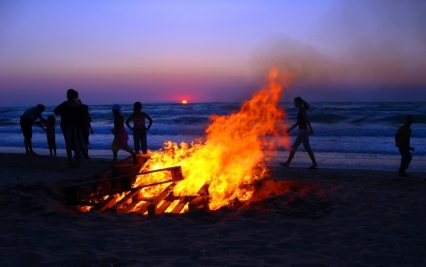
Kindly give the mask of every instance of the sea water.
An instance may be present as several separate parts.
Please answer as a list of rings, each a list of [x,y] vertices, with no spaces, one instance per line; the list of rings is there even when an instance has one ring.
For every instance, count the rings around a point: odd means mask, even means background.
[[[313,152],[364,154],[375,155],[397,155],[398,151],[394,142],[394,136],[399,126],[403,124],[407,114],[413,115],[414,119],[411,143],[415,150],[415,156],[426,156],[426,102],[338,102],[312,102],[307,113],[314,130],[314,135],[309,138]],[[211,122],[210,118],[213,114],[223,116],[227,116],[238,111],[243,103],[225,103],[192,103],[185,105],[178,103],[147,103],[143,105],[143,109],[154,121],[152,126],[148,133],[148,145],[150,150],[157,150],[163,147],[165,141],[190,143],[198,139],[205,140],[205,130]],[[94,133],[89,139],[89,150],[109,150],[113,136],[110,130],[113,126],[113,117],[110,105],[89,105],[89,109],[92,120],[92,126]],[[23,138],[19,123],[20,117],[28,107],[0,107],[0,147],[17,148],[23,148]],[[42,129],[35,125],[33,125],[33,148],[47,148],[46,136]],[[287,121],[282,121],[290,126],[296,122],[297,108],[290,102],[281,104],[288,114]],[[56,140],[58,149],[64,149],[65,145],[59,125],[59,117],[57,117]],[[125,119],[132,113],[133,104],[122,105],[123,114]],[[43,118],[53,113],[54,106],[47,106]],[[129,129],[129,144],[133,147],[133,139]],[[290,133],[293,141],[297,132],[297,128]],[[285,147],[278,147],[277,151],[284,151]],[[299,150],[303,151],[302,145]]]

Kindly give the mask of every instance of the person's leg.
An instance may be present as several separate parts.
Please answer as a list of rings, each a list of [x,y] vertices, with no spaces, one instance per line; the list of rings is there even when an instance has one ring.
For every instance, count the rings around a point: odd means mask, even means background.
[[[285,163],[279,163],[280,165],[288,168],[289,167],[292,160],[295,154],[295,151],[292,147],[287,160]]]
[[[83,145],[85,145],[85,149],[83,150],[84,158],[89,158],[88,153],[89,136],[90,135],[85,134],[84,139],[85,144]]]
[[[24,138],[24,144],[26,152],[26,154],[29,154],[30,152],[29,148],[30,146],[30,138]]]
[[[111,145],[111,149],[113,153],[113,162],[116,162],[117,160],[117,154],[119,149],[118,144],[116,140],[116,138],[114,138],[112,143]]]
[[[408,167],[412,159],[412,156],[408,148],[405,148],[401,149],[400,147],[401,161],[399,171],[401,172],[405,172],[405,171]]]
[[[69,127],[61,127],[62,132],[64,137],[65,144],[67,157],[68,161],[68,168],[72,168],[73,167],[73,163],[71,145],[71,135]]]
[[[399,149],[401,156],[400,167],[398,170],[400,175],[403,176],[407,176],[405,172],[405,171],[408,167],[411,161],[412,157],[412,156],[408,148],[399,148]]]
[[[308,168],[310,169],[314,169],[318,166],[313,152],[310,146],[309,139],[309,137],[308,137],[303,141],[303,145],[305,150],[308,154],[312,162],[312,165]]]
[[[133,134],[134,146],[135,153],[139,153],[140,147],[140,141],[139,134],[137,130],[133,130]]]
[[[137,162],[137,157],[135,153],[130,147],[131,146],[127,145],[125,150],[131,154],[133,158],[133,162],[136,166]]]
[[[54,152],[54,156],[57,156],[56,149],[56,141],[54,137],[52,140],[52,147]]]
[[[289,156],[286,162],[284,163],[280,163],[280,165],[285,167],[289,167],[292,160],[295,154],[296,150],[301,143],[303,142],[305,137],[304,132],[299,130],[299,131],[298,135],[291,148],[291,150],[289,154]]]
[[[32,149],[31,143],[32,133],[32,125],[30,120],[26,118],[21,118],[20,121],[21,130],[23,134],[24,138],[24,146],[27,154],[31,153]]]
[[[143,154],[147,154],[148,147],[147,142],[147,135],[146,130],[145,130],[141,132],[140,136],[141,144],[141,149],[142,147]]]
[[[80,167],[80,162],[82,150],[80,150],[77,146],[74,150],[75,156],[75,162],[74,166],[76,167]]]

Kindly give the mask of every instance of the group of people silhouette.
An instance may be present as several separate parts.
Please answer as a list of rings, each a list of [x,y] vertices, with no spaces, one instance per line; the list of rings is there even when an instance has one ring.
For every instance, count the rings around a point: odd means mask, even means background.
[[[78,167],[81,154],[88,158],[88,141],[90,133],[93,134],[93,130],[91,127],[91,118],[88,110],[88,106],[81,103],[78,92],[72,88],[67,91],[67,100],[62,103],[53,110],[54,114],[61,117],[61,122],[60,126],[65,140],[66,150],[70,168]],[[153,120],[149,115],[142,111],[142,104],[139,102],[135,102],[133,112],[125,122],[120,104],[115,104],[111,107],[114,118],[114,126],[111,130],[114,135],[114,137],[111,147],[113,154],[113,161],[117,161],[117,154],[120,148],[130,153],[133,157],[134,162],[136,163],[136,155],[141,149],[144,154],[148,152],[147,137],[147,131],[152,126]],[[24,144],[27,154],[34,153],[31,140],[32,136],[32,125],[37,124],[44,129],[46,133],[48,145],[51,154],[56,155],[55,128],[56,121],[54,115],[49,115],[46,120],[41,116],[45,109],[44,105],[38,104],[37,106],[27,109],[22,115],[20,121],[22,132],[24,136]],[[307,110],[309,110],[309,104],[299,96],[294,99],[294,106],[298,108],[297,121],[286,131],[288,133],[295,128],[298,127],[299,132],[291,148],[287,161],[278,164],[288,169],[298,147],[303,144],[305,150],[308,154],[313,164],[307,169],[317,169],[318,165],[309,142],[309,135],[315,134],[307,115]],[[400,176],[407,177],[406,171],[412,159],[411,150],[415,150],[410,145],[410,139],[412,131],[410,127],[413,122],[413,117],[407,114],[405,122],[397,131],[395,135],[395,144],[398,148],[401,155],[401,159],[400,166],[398,170]],[[134,145],[134,151],[128,144],[128,134],[124,127],[125,123],[133,133]],[[74,151],[75,162],[73,162],[72,151]],[[148,120],[148,126],[146,126],[146,120]]]
[[[44,105],[40,104],[34,107],[28,109],[20,116],[20,124],[24,139],[24,146],[27,154],[35,154],[32,145],[32,128],[33,124],[39,125],[46,133],[47,141],[51,157],[56,155],[56,135],[55,131],[56,121],[55,115],[60,117],[60,127],[64,137],[69,168],[76,168],[80,166],[80,162],[81,156],[89,158],[88,148],[89,140],[89,135],[94,133],[91,124],[92,120],[90,116],[88,106],[83,104],[79,98],[79,93],[73,89],[67,90],[67,100],[58,105],[53,111],[54,115],[50,115],[46,119],[42,117],[42,113],[46,110]],[[112,111],[114,118],[114,126],[111,130],[114,136],[111,148],[113,155],[113,161],[117,161],[117,154],[120,148],[126,151],[133,155],[133,160],[136,165],[137,160],[136,157],[140,149],[145,155],[148,150],[146,131],[151,127],[153,121],[149,115],[142,111],[142,103],[136,102],[132,113],[127,120],[126,124],[133,132],[135,152],[131,149],[127,142],[128,138],[128,134],[124,127],[124,119],[120,105],[116,104],[112,105]],[[147,127],[144,125],[146,120],[150,121]],[[133,127],[129,124],[133,121]],[[74,157],[71,153],[74,152]]]

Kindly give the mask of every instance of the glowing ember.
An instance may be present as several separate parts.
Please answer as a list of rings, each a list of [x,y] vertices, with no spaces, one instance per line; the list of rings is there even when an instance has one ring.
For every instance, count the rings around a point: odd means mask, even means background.
[[[184,180],[179,182],[173,190],[174,196],[196,196],[198,191],[205,183],[209,184],[209,209],[214,210],[226,205],[235,200],[244,201],[252,197],[243,185],[250,184],[265,177],[268,171],[264,163],[265,158],[263,150],[288,145],[288,138],[268,138],[268,136],[285,136],[285,119],[287,115],[283,109],[278,107],[281,97],[283,87],[288,87],[292,75],[288,73],[279,73],[276,67],[270,73],[267,85],[253,95],[251,100],[244,103],[238,112],[227,116],[212,115],[211,119],[212,123],[206,130],[206,142],[199,141],[189,144],[185,143],[177,144],[169,141],[165,142],[164,148],[151,154],[151,158],[144,166],[144,171],[154,170],[167,167],[181,165]],[[136,181],[135,186],[144,183],[164,180],[164,173],[155,172]],[[158,194],[162,189],[148,189],[141,194]]]

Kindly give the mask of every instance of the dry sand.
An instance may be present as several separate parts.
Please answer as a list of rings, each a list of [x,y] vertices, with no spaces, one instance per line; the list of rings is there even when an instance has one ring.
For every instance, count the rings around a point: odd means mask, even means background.
[[[200,210],[181,215],[162,215],[147,217],[137,214],[95,213],[79,213],[64,204],[63,188],[82,181],[108,166],[107,159],[92,159],[84,161],[80,169],[67,170],[67,160],[61,157],[35,156],[1,153],[0,158],[0,221],[1,227],[0,266],[227,266],[426,266],[426,173],[414,173],[410,178],[400,178],[393,172],[386,171],[325,169],[309,170],[298,168],[285,169],[279,166],[271,168],[271,178],[264,181],[251,202],[239,209],[224,208],[214,212]],[[275,193],[271,195],[271,187]]]

